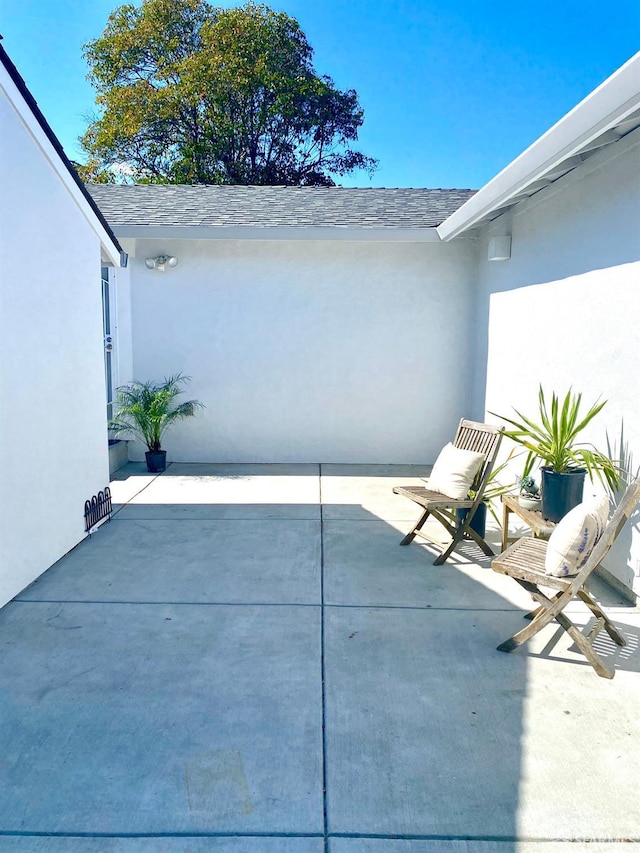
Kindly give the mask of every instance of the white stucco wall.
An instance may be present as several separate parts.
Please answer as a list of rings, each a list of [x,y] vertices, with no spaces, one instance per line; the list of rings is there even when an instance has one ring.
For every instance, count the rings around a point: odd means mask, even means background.
[[[133,334],[133,371],[137,379],[156,379],[179,370],[193,377],[187,393],[205,403],[206,409],[168,433],[165,443],[169,458],[176,461],[361,462],[432,462],[443,444],[451,438],[460,416],[471,416],[469,366],[471,361],[476,244],[464,239],[455,244],[329,241],[315,240],[138,240],[130,262]],[[175,254],[179,265],[163,274],[145,269],[144,258],[162,253]]]
[[[84,537],[83,502],[108,483],[104,373],[102,346],[99,240],[0,88],[0,185],[3,191],[0,206],[0,461],[0,606],[8,601]]]
[[[487,331],[478,335],[475,388],[486,389],[486,399],[475,401],[490,411],[508,414],[513,405],[525,413],[536,413],[538,385],[563,394],[570,386],[583,393],[584,402],[590,405],[598,396],[609,401],[587,434],[587,438],[606,451],[606,430],[613,440],[619,436],[622,419],[637,469],[640,464],[640,334],[640,132],[636,131],[615,145],[601,150],[576,170],[515,209],[511,217],[501,217],[485,230],[479,250],[479,328]],[[637,524],[627,528],[605,566],[626,584],[640,592],[640,535]],[[512,234],[512,258],[507,262],[487,262],[487,239],[494,234]]]

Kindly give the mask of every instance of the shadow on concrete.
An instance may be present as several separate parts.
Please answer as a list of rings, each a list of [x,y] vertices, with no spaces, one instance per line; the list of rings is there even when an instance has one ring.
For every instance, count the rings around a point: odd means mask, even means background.
[[[288,480],[291,503],[245,503],[201,502],[201,482],[191,494],[168,473],[139,489],[119,513],[0,612],[3,786],[0,802],[0,851],[7,832],[25,840],[23,850],[59,850],[55,836],[110,836],[108,850],[142,851],[133,835],[150,840],[145,850],[197,850],[365,853],[422,853],[444,844],[494,845],[502,853],[519,850],[517,838],[611,837],[611,803],[602,803],[602,776],[596,790],[579,779],[572,783],[580,810],[568,813],[562,798],[546,798],[546,791],[566,779],[568,757],[559,752],[540,772],[534,739],[540,713],[547,742],[562,741],[564,718],[549,732],[548,695],[570,708],[602,693],[601,680],[579,667],[536,659],[534,652],[505,655],[494,650],[518,618],[520,601],[498,591],[502,581],[469,545],[447,566],[434,566],[426,546],[398,547],[408,520],[391,489],[400,473],[375,471],[368,481],[360,465],[356,477],[329,467],[320,485]],[[308,487],[322,492],[328,503],[304,503]],[[629,815],[614,833],[632,837]],[[169,479],[174,480],[174,502],[164,503]],[[623,810],[628,803],[617,785],[615,798]],[[360,493],[361,503],[348,503],[346,496]],[[532,696],[531,665],[539,693]]]

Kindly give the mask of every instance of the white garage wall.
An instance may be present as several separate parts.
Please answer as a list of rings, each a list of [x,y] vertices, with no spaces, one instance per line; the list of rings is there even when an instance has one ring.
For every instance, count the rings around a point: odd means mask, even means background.
[[[450,439],[461,415],[470,416],[470,375],[474,305],[475,243],[465,239],[453,245],[424,243],[300,241],[137,240],[132,268],[133,374],[143,380],[181,371],[193,377],[188,393],[204,402],[206,409],[168,433],[165,443],[170,459],[178,461],[283,462],[432,462],[443,443]],[[162,253],[175,254],[179,265],[163,274],[145,269],[144,258]]]
[[[618,438],[622,421],[638,467],[640,463],[640,334],[640,133],[634,132],[613,147],[603,149],[576,170],[517,209],[511,220],[497,219],[485,233],[479,252],[481,291],[479,309],[486,318],[487,336],[478,341],[476,387],[483,387],[482,374],[486,365],[486,410],[508,414],[514,405],[526,413],[537,411],[537,386],[563,393],[570,387],[583,392],[585,404],[591,404],[598,396],[609,401],[586,437],[602,449],[606,449],[606,432]],[[640,592],[640,534],[637,527],[628,529],[605,565],[626,584]],[[486,262],[488,237],[504,233],[512,233],[512,258],[505,262]]]
[[[100,247],[98,239],[0,89],[0,183],[5,204],[0,207],[0,411],[0,606],[8,601],[84,537],[83,501],[108,484],[108,471],[100,283]]]

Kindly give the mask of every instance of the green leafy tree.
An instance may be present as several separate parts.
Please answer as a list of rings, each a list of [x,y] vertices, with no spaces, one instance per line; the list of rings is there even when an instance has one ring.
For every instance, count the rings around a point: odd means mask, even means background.
[[[141,6],[123,5],[112,12],[102,36],[84,46],[100,113],[80,140],[95,170],[112,169],[123,180],[156,183],[212,183],[235,184],[334,185],[334,178],[359,169],[374,170],[376,161],[351,148],[364,119],[355,90],[340,91],[329,77],[317,75],[312,64],[313,52],[295,18],[252,3],[228,10],[211,6],[204,0],[144,0]]]
[[[99,162],[92,158],[83,164],[73,161],[70,162],[83,182],[88,183],[112,184],[116,182],[116,175],[107,168],[103,168]]]

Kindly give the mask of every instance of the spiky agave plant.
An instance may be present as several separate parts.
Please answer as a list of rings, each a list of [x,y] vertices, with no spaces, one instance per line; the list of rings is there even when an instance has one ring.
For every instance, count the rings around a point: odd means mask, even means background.
[[[515,428],[505,431],[505,435],[529,450],[528,471],[532,460],[537,459],[557,473],[565,473],[577,469],[586,469],[591,479],[595,475],[604,484],[614,489],[619,480],[618,470],[612,460],[589,443],[577,441],[579,435],[605,405],[606,401],[596,401],[583,416],[580,412],[582,394],[568,391],[562,401],[553,391],[550,409],[547,404],[543,390],[540,385],[538,398],[540,423],[536,422],[514,409],[519,420],[490,412]]]
[[[176,405],[174,400],[184,392],[181,386],[191,379],[179,373],[164,379],[163,382],[146,382],[134,381],[117,389],[114,417],[109,423],[110,428],[118,435],[127,433],[135,435],[146,444],[150,452],[160,452],[162,438],[167,429],[177,421],[194,415],[197,408],[203,407],[202,402],[195,400],[188,400]]]

